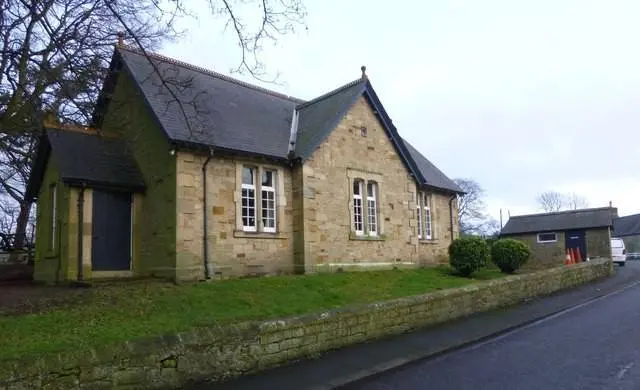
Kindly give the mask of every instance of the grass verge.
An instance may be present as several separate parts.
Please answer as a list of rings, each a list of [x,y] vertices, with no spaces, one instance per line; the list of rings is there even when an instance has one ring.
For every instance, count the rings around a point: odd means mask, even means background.
[[[123,284],[95,287],[73,297],[73,301],[35,313],[20,315],[5,315],[0,318],[0,359],[15,358],[71,349],[83,349],[125,340],[164,334],[212,324],[224,324],[248,320],[262,320],[297,315],[359,303],[364,303],[426,293],[443,289],[459,287],[476,282],[501,277],[499,271],[492,269],[481,270],[471,279],[455,276],[449,267],[418,269],[325,274],[306,276],[284,276],[233,280],[187,285],[177,285],[156,282]]]

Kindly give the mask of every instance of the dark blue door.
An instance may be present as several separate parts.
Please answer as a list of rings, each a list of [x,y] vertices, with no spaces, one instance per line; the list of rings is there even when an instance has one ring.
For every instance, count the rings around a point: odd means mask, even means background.
[[[92,242],[92,269],[96,271],[115,271],[130,270],[131,258],[131,194],[122,192],[112,192],[93,190]]]
[[[565,233],[566,249],[576,249],[576,248],[580,250],[580,255],[582,260],[586,260],[586,247],[585,230],[577,230],[575,231],[568,231]]]

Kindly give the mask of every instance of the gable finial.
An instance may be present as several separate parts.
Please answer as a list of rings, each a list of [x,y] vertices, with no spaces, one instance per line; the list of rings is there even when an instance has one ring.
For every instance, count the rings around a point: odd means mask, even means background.
[[[362,73],[362,77],[360,77],[364,80],[368,79],[367,78],[366,71],[366,66],[362,65],[361,68]]]
[[[119,31],[117,34],[118,39],[117,42],[117,46],[119,47],[123,47],[124,45],[124,39],[125,35],[124,31]]]

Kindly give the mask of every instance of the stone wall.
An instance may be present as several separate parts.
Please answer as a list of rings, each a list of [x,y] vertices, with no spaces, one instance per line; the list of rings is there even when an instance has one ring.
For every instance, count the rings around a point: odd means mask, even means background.
[[[530,268],[535,268],[553,265],[563,264],[566,258],[565,239],[565,233],[561,231],[557,233],[557,242],[549,243],[537,243],[537,234],[511,235],[507,237],[515,239],[525,242],[532,250],[532,257],[525,267]],[[601,229],[596,229],[586,230],[585,235],[587,254],[592,258],[602,257],[608,259],[611,255],[610,232],[608,227]]]
[[[508,236],[507,238],[516,239],[525,242],[531,249],[532,255],[527,264],[528,268],[548,267],[554,265],[560,265],[564,263],[566,257],[565,244],[565,236],[564,232],[557,232],[557,241],[548,243],[537,243],[537,233],[531,234],[518,235]]]
[[[296,224],[296,235],[302,242],[296,246],[296,264],[308,271],[342,268],[370,268],[374,266],[385,266],[435,263],[444,256],[451,241],[451,233],[449,204],[450,194],[433,193],[433,212],[434,240],[419,242],[417,235],[416,200],[416,185],[366,99],[361,96],[327,138],[304,164],[301,171],[293,174],[301,183],[296,183],[296,203],[301,204],[302,210],[295,215],[303,220]],[[352,195],[353,181],[360,179],[375,181],[379,187],[378,202],[380,233],[377,237],[359,237],[355,235],[352,223]],[[366,129],[366,136],[361,135],[363,125]],[[362,201],[366,208],[366,195]],[[458,230],[455,224],[454,233]]]
[[[532,297],[544,295],[611,275],[614,269],[610,260],[595,260],[590,262],[566,267],[559,267],[528,274],[512,276],[460,288],[440,291],[429,294],[358,306],[280,320],[261,322],[249,322],[231,326],[202,328],[198,330],[157,338],[125,343],[98,350],[79,351],[43,357],[35,360],[0,361],[0,388],[47,388],[51,389],[104,388],[178,388],[190,381],[202,379],[222,380],[276,366],[295,359],[316,357],[322,352],[459,318],[470,314],[515,304]]]
[[[170,145],[145,102],[144,97],[134,84],[126,71],[122,71],[108,105],[102,126],[103,130],[121,134],[127,141],[145,181],[146,190],[136,209],[143,221],[140,225],[139,237],[135,238],[134,244],[140,255],[134,261],[134,273],[138,276],[153,276],[174,279],[176,275],[176,166],[175,156],[169,153]]]
[[[238,167],[245,163],[267,166],[264,161],[214,156],[208,167],[207,210],[203,210],[202,165],[208,156],[179,150],[173,155],[169,153],[171,146],[151,114],[140,92],[134,85],[126,72],[121,72],[104,116],[102,129],[123,135],[127,140],[144,177],[147,189],[137,211],[143,216],[139,235],[133,243],[139,252],[134,269],[134,275],[167,277],[179,281],[201,280],[205,276],[203,215],[208,216],[207,251],[213,277],[300,271],[313,272],[320,270],[355,269],[432,264],[446,260],[446,250],[451,240],[450,193],[432,192],[433,240],[417,240],[416,185],[365,98],[360,98],[325,141],[301,167],[291,168],[285,165],[272,165],[281,180],[278,195],[278,234],[254,234],[241,231],[237,207],[240,200]],[[377,178],[380,189],[378,203],[381,235],[374,239],[362,239],[351,234],[351,180],[363,175]],[[361,137],[360,126],[367,126],[367,137]],[[454,237],[458,230],[454,209]],[[348,179],[348,171],[355,175]]]
[[[65,278],[65,272],[68,262],[68,257],[69,211],[73,206],[69,200],[70,188],[62,183],[57,163],[49,156],[41,187],[38,194],[36,213],[36,236],[35,249],[34,280],[43,282],[53,283]],[[52,237],[53,232],[51,220],[52,207],[51,203],[52,187],[56,183],[57,191],[56,198],[57,212],[55,237]],[[56,241],[52,249],[52,240]]]
[[[609,228],[602,229],[595,229],[586,231],[586,243],[587,253],[591,258],[598,257],[602,257],[607,258],[611,257],[611,237]]]
[[[78,270],[78,225],[79,221],[78,208],[78,201],[80,192],[80,188],[71,187],[69,190],[69,202],[68,206],[69,210],[68,216],[69,226],[65,239],[68,243],[67,258],[66,267],[62,268],[62,280],[77,280]],[[93,190],[89,188],[84,189],[83,214],[82,257],[83,274],[86,279],[91,279],[92,251],[92,236],[93,220],[92,216],[93,212]]]
[[[293,209],[291,168],[268,164],[263,161],[225,157],[215,155],[207,165],[207,199],[208,253],[212,277],[220,277],[255,274],[293,273]],[[203,181],[202,167],[208,156],[179,151],[176,156],[178,177],[177,184],[177,218],[178,222],[177,239],[177,267],[176,274],[178,280],[196,280],[204,277],[203,242]],[[277,172],[276,187],[277,201],[276,233],[242,231],[241,215],[239,210],[241,199],[240,192],[241,174],[243,165],[272,169]]]
[[[34,270],[34,280],[51,284],[59,282],[76,281],[78,276],[78,225],[79,221],[78,204],[80,188],[67,185],[60,180],[59,173],[54,160],[49,160],[38,198],[37,230],[36,251]],[[82,252],[83,276],[85,280],[124,275],[131,276],[131,272],[92,271],[93,205],[93,189],[88,187],[83,191],[83,221]],[[143,227],[142,218],[143,195],[137,192],[133,197],[132,217],[133,241],[132,271],[134,272],[139,268],[140,258],[140,246],[141,232]],[[57,196],[55,245],[52,249],[52,226],[51,191],[53,182],[57,187]]]

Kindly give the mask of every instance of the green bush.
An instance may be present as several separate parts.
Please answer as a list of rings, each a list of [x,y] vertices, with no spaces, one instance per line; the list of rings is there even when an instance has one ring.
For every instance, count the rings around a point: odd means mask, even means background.
[[[490,257],[490,250],[485,240],[479,237],[467,236],[454,240],[449,247],[449,257],[450,265],[457,271],[459,275],[466,277],[470,277],[475,271],[486,265]]]
[[[491,258],[493,263],[504,273],[510,274],[514,272],[527,262],[531,255],[531,249],[524,243],[514,239],[500,239],[494,243],[491,249]]]
[[[485,238],[487,245],[489,246],[490,250],[493,245],[498,239],[498,238],[492,236]]]

